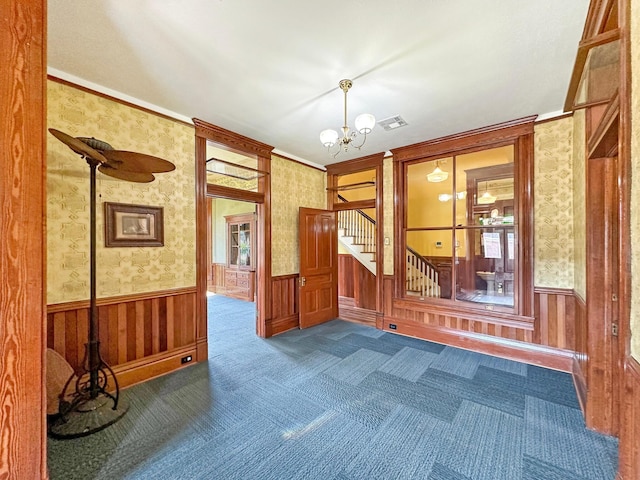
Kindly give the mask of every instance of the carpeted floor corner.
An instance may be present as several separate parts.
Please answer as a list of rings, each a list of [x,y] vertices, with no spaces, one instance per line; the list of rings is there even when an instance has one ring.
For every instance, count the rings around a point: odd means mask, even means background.
[[[255,337],[255,304],[214,295],[209,298],[209,360],[123,391],[131,406],[124,419],[102,431],[77,440],[48,440],[48,460],[51,480],[96,479],[318,479],[327,480],[386,479],[469,480],[613,480],[617,469],[617,440],[585,429],[570,375],[388,333],[339,320],[305,330],[297,330],[266,340]]]

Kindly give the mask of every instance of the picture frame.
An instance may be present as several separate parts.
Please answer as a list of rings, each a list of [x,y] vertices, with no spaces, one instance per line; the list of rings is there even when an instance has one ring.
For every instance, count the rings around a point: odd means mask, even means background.
[[[104,202],[105,247],[131,247],[154,246],[164,246],[163,215],[163,207]]]

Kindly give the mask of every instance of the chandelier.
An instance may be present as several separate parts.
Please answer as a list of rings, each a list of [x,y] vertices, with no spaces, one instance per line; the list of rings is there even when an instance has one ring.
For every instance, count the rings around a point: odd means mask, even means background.
[[[342,128],[343,136],[339,139],[339,133],[332,129],[323,130],[320,134],[320,141],[334,158],[342,151],[347,152],[350,145],[359,150],[363,146],[366,140],[366,136],[371,132],[375,125],[375,118],[373,115],[364,113],[355,118],[355,131],[351,131],[347,124],[347,93],[353,84],[352,80],[344,79],[339,82],[339,86],[344,93],[344,123]],[[364,135],[362,141],[358,146],[352,143],[358,134]],[[337,145],[337,149],[332,150],[332,148]]]

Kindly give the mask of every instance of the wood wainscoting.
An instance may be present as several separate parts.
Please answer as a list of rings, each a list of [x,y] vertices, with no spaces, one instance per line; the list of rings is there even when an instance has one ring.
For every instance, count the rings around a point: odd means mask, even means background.
[[[216,263],[212,263],[210,266],[210,280],[207,287],[209,291],[216,293],[224,294],[226,292],[225,283],[225,276],[226,264]]]
[[[338,293],[339,315],[341,319],[376,327],[376,276],[372,274],[369,270],[350,254],[338,254]]]
[[[394,280],[393,276],[385,276],[384,289],[384,314],[383,329],[389,331],[479,352],[568,372],[573,370],[574,349],[573,339],[575,304],[572,290],[556,289],[536,289],[534,299],[537,310],[535,318],[530,321],[519,321],[507,315],[503,317],[485,317],[479,312],[454,312],[449,308],[430,305],[419,305],[415,301],[395,298],[393,294]]]
[[[266,337],[270,337],[277,334],[299,327],[298,274],[292,274],[272,277],[271,318],[266,320]]]
[[[575,305],[574,312],[575,348],[575,352],[573,366],[573,378],[582,411],[586,412],[587,392],[587,345],[588,341],[587,334],[587,308],[586,303],[578,294],[574,294]]]
[[[101,353],[104,360],[116,373],[121,387],[141,382],[184,366],[180,360],[187,355],[196,360],[196,287],[178,289],[98,299],[98,318]],[[75,370],[83,361],[88,332],[89,301],[81,301],[49,305],[47,309],[47,346],[59,352]]]
[[[618,479],[623,480],[630,480],[640,478],[640,431],[640,409],[637,402],[640,397],[640,364],[633,357],[627,356],[624,367],[623,390],[621,406],[619,468]]]

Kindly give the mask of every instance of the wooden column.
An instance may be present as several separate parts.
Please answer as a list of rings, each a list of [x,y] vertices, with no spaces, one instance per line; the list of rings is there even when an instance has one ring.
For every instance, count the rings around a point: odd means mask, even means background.
[[[46,3],[42,0],[3,0],[0,4],[0,140],[2,159],[0,173],[0,203],[2,207],[0,218],[0,271],[2,275],[0,292],[0,479],[34,479],[47,477],[46,462],[45,384],[44,379],[44,295],[45,263],[44,246],[45,188],[46,66]]]

